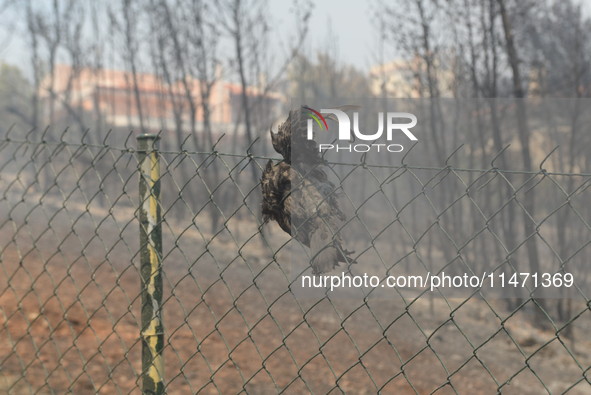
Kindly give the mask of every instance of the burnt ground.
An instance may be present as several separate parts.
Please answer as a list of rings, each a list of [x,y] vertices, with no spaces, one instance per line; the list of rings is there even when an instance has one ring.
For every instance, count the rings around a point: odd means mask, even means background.
[[[385,394],[496,394],[500,385],[503,394],[537,394],[548,393],[591,394],[591,387],[584,379],[584,373],[591,365],[591,313],[580,301],[574,301],[575,311],[583,313],[574,321],[572,341],[550,327],[535,325],[532,302],[512,315],[503,300],[417,299],[374,299],[296,300],[289,291],[289,255],[282,246],[288,238],[273,224],[265,228],[268,241],[277,253],[275,258],[261,238],[251,236],[257,231],[247,212],[228,221],[228,230],[212,236],[205,219],[169,221],[164,225],[165,281],[163,313],[167,333],[165,350],[167,394],[203,393],[210,394],[332,393],[371,394],[380,389]],[[141,393],[138,386],[141,368],[139,334],[138,226],[132,206],[117,212],[71,205],[66,210],[47,199],[41,206],[14,206],[2,208],[0,234],[2,249],[0,284],[0,393],[25,394]]]

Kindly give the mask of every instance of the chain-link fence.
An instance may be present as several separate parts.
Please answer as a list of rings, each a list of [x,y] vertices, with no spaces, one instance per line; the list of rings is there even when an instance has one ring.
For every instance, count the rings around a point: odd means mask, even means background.
[[[20,139],[7,136],[0,141],[0,240],[1,246],[0,307],[0,393],[24,394],[149,393],[148,389],[174,394],[300,393],[467,394],[590,394],[591,351],[589,301],[582,291],[573,289],[558,299],[533,299],[528,297],[482,298],[476,293],[459,299],[423,290],[410,297],[398,291],[387,297],[341,298],[294,298],[288,236],[274,223],[261,223],[259,178],[268,158],[213,147],[208,153],[159,149],[149,137],[138,150],[132,137],[116,146],[70,142],[66,133],[54,141],[32,133]],[[389,200],[378,216],[394,215],[387,228],[400,227],[385,241],[380,233],[367,236],[371,248],[359,249],[351,273],[363,270],[364,254],[376,253],[387,268],[409,273],[441,261],[447,269],[456,261],[477,272],[483,256],[498,263],[496,270],[510,270],[514,261],[527,260],[529,240],[536,240],[541,268],[549,259],[586,268],[586,250],[591,240],[589,186],[591,174],[548,172],[542,164],[536,172],[515,172],[497,169],[494,160],[489,168],[428,167],[356,164],[345,171],[332,164],[330,177],[341,185],[345,198],[361,191]],[[526,199],[535,195],[537,205],[528,234],[520,217],[528,218]],[[366,185],[346,188],[350,172],[366,173]],[[365,219],[362,207],[355,207],[355,220]],[[379,176],[376,168],[386,170],[387,177]],[[389,255],[379,254],[385,244]]]

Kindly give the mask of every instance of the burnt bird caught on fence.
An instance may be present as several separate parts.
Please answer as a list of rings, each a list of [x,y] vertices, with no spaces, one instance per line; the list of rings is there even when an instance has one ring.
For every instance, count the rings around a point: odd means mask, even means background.
[[[341,263],[356,263],[353,258],[354,251],[349,251],[344,248],[342,238],[338,232],[340,222],[347,219],[338,206],[338,195],[335,185],[330,181],[322,167],[326,161],[321,157],[316,141],[307,139],[307,123],[308,117],[305,111],[306,107],[302,105],[299,109],[290,111],[287,120],[280,125],[277,134],[270,131],[273,147],[284,159],[275,164],[271,159],[266,165],[261,180],[263,198],[262,210],[265,220],[275,220],[284,231],[311,249],[311,266],[315,275],[331,271]],[[334,108],[343,111],[358,109],[358,106],[344,106]],[[328,115],[326,118],[337,120]]]

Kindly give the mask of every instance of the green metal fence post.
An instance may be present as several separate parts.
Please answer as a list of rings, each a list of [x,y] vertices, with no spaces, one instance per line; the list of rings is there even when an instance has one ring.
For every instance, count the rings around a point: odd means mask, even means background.
[[[141,317],[142,361],[142,394],[159,395],[164,393],[164,359],[163,355],[164,341],[164,328],[162,320],[162,271],[161,260],[162,254],[161,199],[159,151],[159,136],[154,134],[144,134],[137,137],[139,159],[140,229]]]

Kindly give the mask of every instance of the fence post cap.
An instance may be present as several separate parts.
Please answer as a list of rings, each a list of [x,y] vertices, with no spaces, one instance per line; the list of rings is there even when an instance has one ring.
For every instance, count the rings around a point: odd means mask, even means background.
[[[136,139],[138,140],[147,139],[159,139],[161,138],[159,134],[156,134],[151,133],[147,134],[142,134],[138,135]]]

